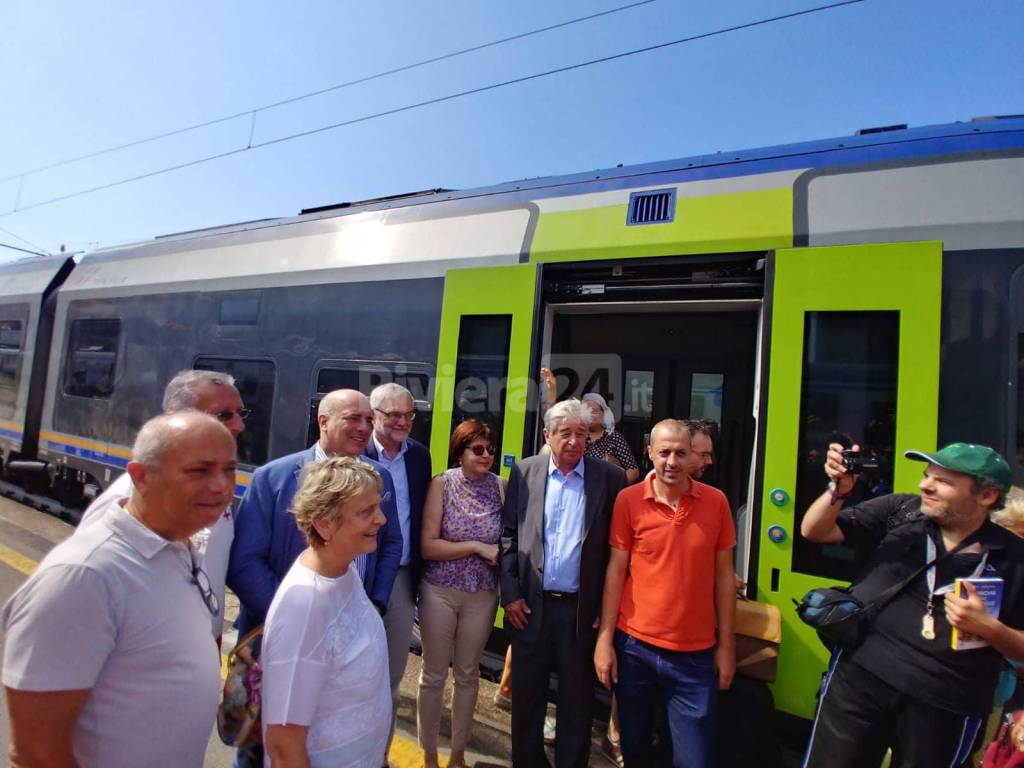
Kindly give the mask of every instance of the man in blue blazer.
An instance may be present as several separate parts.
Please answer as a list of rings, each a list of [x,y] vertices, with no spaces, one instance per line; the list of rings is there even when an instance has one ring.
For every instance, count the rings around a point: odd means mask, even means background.
[[[382,614],[386,612],[402,552],[402,537],[397,514],[395,489],[390,473],[378,463],[362,455],[373,431],[373,413],[367,397],[355,390],[334,390],[323,397],[318,409],[319,441],[310,448],[272,461],[256,471],[236,514],[235,535],[228,566],[227,583],[240,599],[239,636],[263,622],[278,585],[307,543],[295,524],[290,507],[303,468],[307,463],[336,455],[357,457],[371,465],[381,474],[384,484],[381,507],[388,521],[378,532],[376,552],[356,558],[353,563],[360,573],[368,596]]]
[[[365,450],[365,455],[379,462],[390,472],[395,486],[398,516],[403,542],[401,559],[384,622],[388,644],[390,680],[393,703],[392,735],[397,711],[399,689],[408,658],[422,562],[420,540],[422,512],[432,473],[430,453],[425,446],[409,436],[415,418],[414,401],[410,391],[396,383],[387,383],[377,387],[368,395],[375,419],[373,434]]]

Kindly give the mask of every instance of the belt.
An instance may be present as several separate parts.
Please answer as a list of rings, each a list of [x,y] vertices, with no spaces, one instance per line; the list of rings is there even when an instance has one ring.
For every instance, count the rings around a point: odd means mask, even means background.
[[[551,591],[545,590],[542,597],[546,600],[562,601],[569,600],[577,600],[577,592],[569,592]]]

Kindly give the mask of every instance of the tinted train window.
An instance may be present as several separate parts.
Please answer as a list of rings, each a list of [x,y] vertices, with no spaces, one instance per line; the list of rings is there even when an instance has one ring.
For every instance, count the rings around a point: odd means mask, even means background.
[[[65,394],[74,396],[105,399],[110,396],[114,387],[121,322],[117,319],[81,319],[72,322],[65,370],[64,385]]]
[[[477,418],[486,421],[500,433],[503,426],[510,347],[512,315],[490,315],[486,316],[462,316],[461,321],[457,354],[452,423],[452,429],[466,418]]]
[[[428,446],[432,421],[432,401],[431,372],[425,364],[388,361],[332,361],[323,363],[316,376],[316,391],[311,398],[307,436],[307,446],[319,439],[319,430],[316,416],[320,400],[324,394],[337,389],[355,389],[368,396],[373,389],[381,384],[394,382],[408,389],[413,397],[416,415],[410,434],[412,438]]]
[[[239,437],[239,462],[254,466],[264,464],[268,459],[271,419],[275,385],[275,366],[273,361],[206,357],[196,358],[193,368],[227,373],[235,378],[235,385],[241,395],[245,408],[251,412],[245,423],[246,429]]]
[[[7,418],[13,418],[17,395],[17,389],[23,354],[23,323],[19,320],[0,320],[0,417]]]
[[[834,442],[849,446],[856,443],[879,459],[879,469],[862,475],[848,504],[892,492],[898,362],[899,312],[893,311],[867,312],[807,312],[805,318],[804,347],[796,491],[794,499],[796,513],[793,567],[795,571],[833,578],[851,580],[861,567],[852,548],[842,544],[812,544],[798,534],[803,512],[828,486],[823,464],[828,444]]]

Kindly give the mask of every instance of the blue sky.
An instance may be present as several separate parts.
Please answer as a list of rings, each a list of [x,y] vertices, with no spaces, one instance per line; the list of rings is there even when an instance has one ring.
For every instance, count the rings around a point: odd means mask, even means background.
[[[858,128],[895,123],[924,125],[1024,111],[1024,4],[1018,0],[868,0],[860,4],[655,51],[366,122],[15,213],[15,208],[248,145],[251,123],[248,117],[0,184],[0,242],[46,250],[88,250],[184,230],[296,213],[302,208],[437,187],[468,188],[511,180],[850,134]],[[463,48],[627,4],[628,0],[552,0],[418,2],[407,0],[290,2],[182,0],[176,3],[35,1],[4,3],[0,11],[0,178],[92,151],[255,107]],[[815,0],[739,0],[727,3],[656,0],[644,5],[258,114],[253,141],[257,142],[598,57],[819,5]],[[0,262],[22,255],[0,248]]]

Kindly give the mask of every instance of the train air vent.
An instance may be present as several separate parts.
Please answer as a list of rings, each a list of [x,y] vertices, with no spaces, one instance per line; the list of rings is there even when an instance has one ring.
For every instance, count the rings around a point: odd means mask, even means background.
[[[635,225],[670,222],[674,220],[675,204],[675,189],[631,193],[629,202],[627,224]]]
[[[907,124],[894,124],[890,125],[882,126],[858,129],[854,135],[861,136],[897,131],[906,130],[908,126]]]

